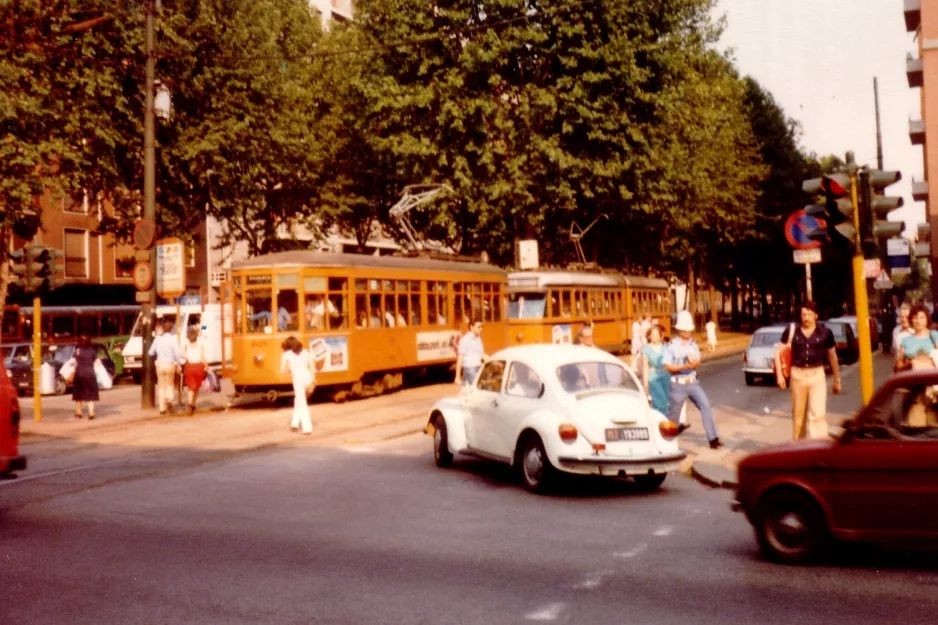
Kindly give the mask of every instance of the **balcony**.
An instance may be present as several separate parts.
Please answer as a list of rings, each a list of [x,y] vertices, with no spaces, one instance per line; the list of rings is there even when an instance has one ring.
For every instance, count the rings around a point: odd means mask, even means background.
[[[908,83],[910,88],[919,88],[923,86],[923,62],[921,58],[915,58],[908,54],[906,61],[906,70]]]
[[[924,145],[926,138],[925,124],[924,120],[909,120],[909,134],[912,145]]]
[[[929,193],[929,186],[927,181],[912,181],[912,196],[915,201],[927,201]]]
[[[921,22],[921,0],[904,0],[904,13],[907,32],[915,32],[919,29]]]

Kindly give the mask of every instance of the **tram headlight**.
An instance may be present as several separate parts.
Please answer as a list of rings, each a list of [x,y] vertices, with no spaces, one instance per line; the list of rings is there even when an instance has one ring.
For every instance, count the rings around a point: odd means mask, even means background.
[[[264,359],[264,355],[259,353],[254,356],[254,363],[258,366],[263,366]]]

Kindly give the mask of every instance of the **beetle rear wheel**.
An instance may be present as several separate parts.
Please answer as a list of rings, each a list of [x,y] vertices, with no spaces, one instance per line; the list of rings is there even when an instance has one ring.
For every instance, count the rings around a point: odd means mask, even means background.
[[[434,429],[433,438],[434,436],[434,456],[435,464],[441,468],[446,468],[452,465],[453,459],[453,455],[449,449],[448,444],[448,439],[445,420],[441,416],[437,416],[433,421]]]
[[[526,489],[535,493],[543,493],[547,491],[555,479],[555,469],[551,464],[540,438],[534,434],[530,434],[522,442],[520,447],[519,460],[523,484]]]

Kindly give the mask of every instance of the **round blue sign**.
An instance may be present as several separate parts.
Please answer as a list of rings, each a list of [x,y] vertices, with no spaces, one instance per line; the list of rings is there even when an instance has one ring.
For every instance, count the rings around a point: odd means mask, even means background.
[[[796,249],[813,249],[821,246],[821,242],[808,238],[808,233],[816,229],[824,227],[824,224],[818,219],[812,216],[806,215],[803,209],[791,214],[785,224],[785,236],[792,247]]]

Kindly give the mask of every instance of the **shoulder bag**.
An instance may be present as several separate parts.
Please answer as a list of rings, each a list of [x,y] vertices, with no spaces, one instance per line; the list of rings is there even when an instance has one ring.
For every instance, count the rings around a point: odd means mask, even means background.
[[[792,356],[791,347],[796,329],[796,325],[792,323],[789,328],[789,339],[787,343],[783,344],[779,347],[779,361],[781,365],[781,371],[783,378],[790,379],[791,371]]]

